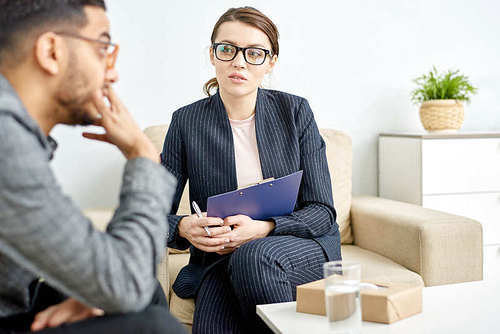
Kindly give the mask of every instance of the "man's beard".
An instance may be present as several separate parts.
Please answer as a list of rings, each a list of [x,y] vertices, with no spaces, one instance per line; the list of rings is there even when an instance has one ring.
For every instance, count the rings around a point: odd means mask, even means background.
[[[89,81],[85,75],[84,72],[79,69],[77,59],[75,54],[71,54],[69,60],[68,69],[65,75],[57,97],[57,101],[62,113],[64,113],[64,123],[70,125],[81,125],[85,126],[94,124],[95,120],[91,115],[95,108],[92,102],[93,91],[88,91]]]
[[[69,119],[66,124],[71,125],[80,125],[84,126],[93,125],[96,121],[90,116],[89,111],[90,107],[86,108],[80,104],[74,103],[76,104],[72,104],[62,105],[67,110]]]

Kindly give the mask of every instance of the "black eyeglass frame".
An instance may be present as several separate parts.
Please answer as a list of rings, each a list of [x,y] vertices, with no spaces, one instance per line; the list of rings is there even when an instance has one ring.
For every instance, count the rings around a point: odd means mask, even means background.
[[[212,46],[214,54],[217,59],[221,61],[231,61],[235,59],[239,51],[240,52],[241,51],[243,55],[245,62],[246,62],[251,65],[263,65],[266,60],[268,55],[272,57],[272,52],[269,50],[261,48],[255,47],[239,47],[229,43],[214,43]],[[235,53],[231,59],[220,59],[217,55],[217,47],[221,45],[227,45],[235,48],[236,52]],[[252,63],[247,60],[246,55],[246,50],[248,50],[249,49],[254,49],[263,51],[265,54],[262,62],[260,63]]]

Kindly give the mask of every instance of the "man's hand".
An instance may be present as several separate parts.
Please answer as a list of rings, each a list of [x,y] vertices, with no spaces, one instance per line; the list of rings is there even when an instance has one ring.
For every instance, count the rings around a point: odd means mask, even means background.
[[[82,135],[87,138],[107,142],[116,145],[128,160],[138,157],[144,157],[159,163],[159,155],[154,146],[138,126],[126,108],[110,86],[103,93],[100,90],[94,94],[93,102],[98,113],[101,115],[101,119],[96,120],[95,125],[103,127],[105,131],[104,135],[86,132]],[[110,102],[110,107],[104,101],[104,97]]]
[[[61,303],[53,306],[52,306],[37,314],[31,326],[31,331],[38,331],[50,327],[56,327],[66,323],[70,323],[98,316],[101,316],[105,313],[101,310],[96,308],[92,308],[85,305],[72,298],[70,298]]]

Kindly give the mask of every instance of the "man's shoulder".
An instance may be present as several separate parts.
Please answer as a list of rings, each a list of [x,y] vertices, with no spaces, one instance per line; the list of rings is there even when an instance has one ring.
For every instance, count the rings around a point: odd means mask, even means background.
[[[15,115],[7,111],[0,109],[0,156],[8,156],[32,153],[37,152],[35,151],[43,152],[43,147],[37,138],[37,137],[26,124]]]
[[[0,143],[4,142],[8,138],[13,136],[13,134],[25,131],[27,130],[14,114],[7,110],[0,109]]]
[[[6,135],[10,132],[15,132],[17,133],[21,131],[29,132],[28,128],[22,122],[17,115],[8,110],[2,109],[0,107],[0,135]]]

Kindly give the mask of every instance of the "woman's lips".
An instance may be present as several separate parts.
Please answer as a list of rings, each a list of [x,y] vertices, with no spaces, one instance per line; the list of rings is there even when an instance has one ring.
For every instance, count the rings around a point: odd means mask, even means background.
[[[248,80],[242,75],[237,73],[233,73],[227,77],[234,83],[242,83]]]

